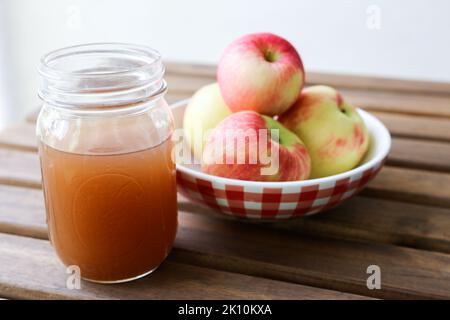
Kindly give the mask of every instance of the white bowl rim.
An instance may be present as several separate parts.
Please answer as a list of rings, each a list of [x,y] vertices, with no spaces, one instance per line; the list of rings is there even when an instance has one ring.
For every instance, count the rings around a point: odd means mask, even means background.
[[[237,185],[241,186],[270,188],[291,187],[303,187],[327,183],[347,178],[363,172],[370,168],[374,167],[384,159],[388,154],[391,147],[391,136],[388,130],[382,122],[370,113],[359,108],[356,109],[363,119],[365,123],[369,123],[376,128],[377,134],[381,139],[380,140],[381,147],[378,152],[369,161],[350,170],[338,174],[320,178],[311,179],[296,181],[278,181],[274,182],[262,181],[253,181],[234,179],[211,175],[185,166],[177,163],[177,170],[204,180],[214,181],[226,185]],[[170,105],[171,110],[186,105],[190,99],[185,99]]]

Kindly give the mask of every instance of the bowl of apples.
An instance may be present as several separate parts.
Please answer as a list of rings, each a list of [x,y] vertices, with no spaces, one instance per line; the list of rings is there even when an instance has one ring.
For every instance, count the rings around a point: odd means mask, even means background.
[[[242,218],[272,220],[303,216],[321,212],[337,205],[361,191],[383,166],[391,145],[391,137],[385,126],[374,116],[349,104],[338,90],[323,84],[304,88],[305,74],[301,58],[297,51],[287,40],[270,33],[256,33],[238,38],[225,49],[218,66],[217,81],[198,90],[192,98],[172,105],[176,129],[174,154],[177,162],[177,181],[179,192],[190,199],[227,215]]]

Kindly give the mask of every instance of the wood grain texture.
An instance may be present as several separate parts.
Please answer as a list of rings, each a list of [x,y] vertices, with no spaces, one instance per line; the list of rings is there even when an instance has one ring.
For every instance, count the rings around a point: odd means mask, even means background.
[[[432,116],[441,116],[450,117],[450,96],[433,96],[414,93],[406,93],[379,91],[365,91],[346,88],[338,88],[341,93],[347,101],[359,107],[370,110],[376,110],[409,114],[414,114]],[[201,87],[215,81],[214,79],[199,77],[182,77],[175,75],[168,75],[166,79],[169,85],[169,94],[172,93],[191,95]]]
[[[375,199],[358,196],[340,206],[322,214],[300,219],[295,219],[273,224],[261,224],[264,226],[312,235],[318,235],[342,239],[350,239],[385,243],[441,252],[450,253],[450,209],[430,207],[380,199]],[[47,230],[45,222],[45,211],[42,190],[12,186],[0,185],[0,232],[47,239]],[[216,212],[206,207],[200,206],[179,195],[179,209],[181,213],[195,213],[210,216],[219,216]]]
[[[368,92],[349,89],[342,89],[338,88],[341,93],[348,102],[357,107],[370,111],[375,111],[398,114],[423,116],[432,117],[443,117],[450,118],[450,97],[435,97],[413,94],[377,92]],[[191,97],[196,90],[209,83],[208,79],[196,78],[190,78],[182,79],[169,77],[168,81],[173,86],[169,89],[168,100],[179,100]]]
[[[450,208],[450,174],[446,173],[419,170],[385,166],[374,180],[361,192],[366,195],[399,200],[411,203],[423,204],[433,206],[440,206]]]
[[[82,281],[80,290],[71,290],[66,287],[67,275],[64,267],[57,258],[48,241],[2,234],[0,234],[0,254],[2,261],[0,265],[0,294],[10,298],[57,299],[354,299],[363,298],[354,295],[254,277],[202,268],[175,262],[175,254],[150,276],[133,282],[117,285],[99,285]]]
[[[42,190],[37,189],[9,186],[0,184],[0,232],[8,233],[44,239],[48,239],[47,228],[45,218],[45,208],[43,194]]]
[[[415,139],[422,139],[439,141],[444,142],[450,142],[450,118],[445,118],[420,116],[405,114],[400,114],[375,111],[371,111],[371,114],[375,116],[384,123],[390,132],[395,137],[399,137]],[[12,143],[6,138],[0,139],[0,145],[4,145],[8,146]],[[181,94],[171,100],[180,100],[190,96],[186,94]],[[19,145],[29,141],[29,138],[21,142],[22,137],[19,136],[15,139]],[[29,123],[35,123],[35,119],[30,119]],[[12,130],[20,130],[20,128],[12,128]],[[28,131],[31,132],[31,128],[27,128]]]
[[[192,96],[192,92],[186,93],[181,93],[174,90],[176,88],[169,88],[167,95],[165,97],[166,101],[170,104],[175,103],[175,102],[189,98]],[[27,123],[34,124],[35,124],[39,113],[40,107],[41,106],[36,106],[36,108],[31,112],[27,115],[25,119]]]
[[[318,235],[340,239],[370,241],[435,251],[450,253],[450,210],[381,199],[370,198],[361,196],[357,196],[337,207],[320,214],[303,218],[281,221],[276,223],[260,224],[264,227],[286,230],[314,236]],[[213,210],[194,203],[180,194],[177,205],[181,211],[206,215],[219,215]]]
[[[444,298],[450,296],[450,255],[404,248],[381,244],[339,240],[291,233],[285,230],[276,230],[243,224],[238,221],[230,221],[197,215],[183,214],[180,220],[180,229],[176,243],[178,249],[197,252],[197,255],[186,254],[182,261],[188,263],[258,276],[332,289],[383,298]],[[382,290],[368,290],[366,286],[366,268],[374,263],[382,269]]]
[[[446,142],[432,141],[428,141],[396,137],[392,139],[392,147],[388,157],[388,164],[397,166],[430,170],[439,171],[450,172],[450,143]]]
[[[172,261],[198,265],[204,267],[303,284],[329,289],[382,298],[442,298],[450,294],[450,255],[428,252],[385,245],[338,239],[339,235],[351,230],[359,234],[360,239],[365,231],[374,237],[378,231],[385,237],[401,237],[406,233],[411,241],[427,243],[437,243],[448,248],[449,238],[447,225],[439,225],[439,217],[449,213],[428,211],[437,221],[430,221],[423,215],[422,220],[425,224],[422,229],[414,230],[413,225],[402,227],[408,220],[405,216],[377,225],[381,219],[387,217],[387,213],[378,220],[364,222],[364,218],[359,220],[359,224],[353,219],[360,211],[351,213],[348,218],[343,217],[345,209],[341,208],[341,213],[328,213],[336,216],[334,222],[322,219],[322,223],[312,227],[314,220],[308,219],[298,220],[272,226],[265,224],[260,225],[236,220],[217,219],[208,209],[195,208],[195,215],[180,201],[179,231],[175,243],[175,256]],[[9,232],[27,235],[31,232],[39,234],[46,238],[46,229],[42,195],[39,190],[21,190],[17,187],[2,187],[0,191],[0,199],[10,198],[10,204],[0,210],[0,232]],[[371,264],[380,265],[388,275],[382,277],[387,290],[371,291],[365,287],[366,269]],[[22,200],[14,205],[25,207],[21,209],[10,208],[18,198]],[[383,227],[390,226],[402,229],[389,231]],[[348,209],[362,204],[349,204]],[[388,210],[389,204],[379,209]],[[417,214],[421,214],[420,208],[415,208]],[[341,224],[342,230],[336,231]],[[350,231],[347,239],[352,237]],[[409,221],[414,221],[414,215]],[[32,212],[29,208],[36,208]]]
[[[392,135],[396,136],[414,138],[428,139],[440,141],[450,142],[450,119],[445,118],[423,117],[408,115],[392,114],[380,112],[372,112],[372,114],[379,118],[387,127]]]
[[[334,86],[340,90],[345,99],[356,106],[372,111],[376,111],[433,117],[443,117],[450,118],[450,91],[444,91],[450,87],[450,83],[439,83],[383,79],[342,75],[313,74],[308,74],[307,85],[324,84]],[[166,97],[170,103],[189,97],[202,86],[216,81],[214,68],[210,66],[194,66],[174,64],[168,66],[166,77],[169,87],[168,93]],[[34,112],[27,117],[28,122],[35,122],[38,112]]]
[[[353,298],[338,291],[383,298],[450,298],[450,84],[325,74],[308,72],[307,84],[325,84],[337,87],[348,101],[371,112],[384,122],[393,135],[393,146],[386,166],[362,194],[338,207],[320,215],[273,224],[259,224],[220,218],[209,209],[195,205],[181,196],[179,200],[180,226],[173,253],[160,270],[152,276],[125,286],[100,287],[89,284],[82,294],[70,292],[58,286],[65,277],[48,244],[42,195],[33,124],[13,125],[0,134],[0,184],[0,223],[0,232],[13,235],[0,234],[0,253],[0,257],[7,257],[7,266],[0,265],[0,297],[83,298],[194,298],[206,296],[232,298],[253,295],[269,298],[292,296],[291,291],[295,291],[302,297]],[[167,63],[167,77],[169,88],[167,99],[172,102],[188,97],[202,85],[215,81],[215,66]],[[366,289],[366,267],[371,264],[380,265],[382,274],[382,291]],[[30,280],[29,269],[46,271],[35,280]],[[188,289],[180,293],[172,281],[180,283]],[[31,124],[35,121],[37,112],[28,118]],[[21,238],[13,234],[43,239]],[[333,291],[308,287],[318,287]]]
[[[388,157],[388,164],[405,167],[438,171],[443,171],[450,172],[450,143],[447,142],[408,138],[396,137],[394,136],[392,141],[393,145]],[[0,133],[0,147],[29,151],[37,151],[37,141],[34,134],[35,128],[34,124],[24,122],[3,129]]]
[[[41,184],[41,178],[39,160],[37,153],[26,152],[14,150],[0,148],[0,183],[11,185],[18,185],[37,188],[40,188]]]
[[[23,122],[8,126],[4,128],[0,131],[0,146],[7,148],[23,150],[28,151],[37,151],[37,140],[35,132],[36,126],[31,123]]]
[[[425,95],[417,93],[409,92],[369,91],[337,87],[346,100],[356,106],[371,111],[381,111],[391,113],[391,112],[398,113],[436,117],[443,117],[450,118],[450,95],[446,96]],[[201,87],[215,81],[215,79],[199,76],[182,76],[169,74],[166,77],[169,87],[169,93],[182,94],[190,96]]]
[[[363,190],[363,194],[375,197],[384,197],[390,199],[395,199],[419,204],[423,204],[446,207],[450,207],[450,173],[442,173],[420,170],[385,166],[374,180]],[[23,186],[35,188],[41,188],[41,183],[40,170],[38,156],[36,153],[0,148],[0,183],[11,185]]]
[[[409,115],[413,115],[437,117],[445,117],[450,118],[450,96],[437,96],[420,94],[416,92],[410,92],[406,93],[402,92],[376,91],[366,91],[342,88],[339,88],[340,92],[346,100],[355,106],[371,111],[381,111],[391,113],[399,113]]]
[[[356,88],[364,90],[402,91],[409,92],[418,92],[428,94],[437,94],[446,96],[450,96],[450,83],[428,81],[397,79],[368,76],[340,74],[334,74],[310,71],[307,71],[307,77],[306,82],[309,84],[318,84],[320,83],[339,87]],[[166,73],[170,75],[199,76],[208,77],[215,80],[216,74],[216,65],[182,63],[171,61],[165,61],[166,69]]]

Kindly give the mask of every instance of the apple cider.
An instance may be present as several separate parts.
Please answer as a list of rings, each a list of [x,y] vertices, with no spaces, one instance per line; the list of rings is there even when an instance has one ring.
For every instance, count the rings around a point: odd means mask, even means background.
[[[132,278],[154,269],[166,258],[174,240],[177,226],[177,220],[175,167],[171,159],[171,144],[169,140],[157,146],[144,150],[123,154],[101,155],[87,155],[70,153],[59,151],[41,143],[40,150],[44,188],[50,239],[64,265],[78,265],[84,278],[100,281],[109,281]]]
[[[177,227],[177,200],[175,164],[172,158],[172,146],[171,137],[173,129],[171,112],[163,98],[166,88],[162,79],[163,69],[157,53],[144,47],[112,44],[101,44],[72,47],[51,53],[43,59],[40,71],[44,80],[39,94],[45,102],[38,119],[37,131],[49,236],[58,256],[66,266],[77,266],[83,279],[110,284],[138,278],[154,271],[169,254],[175,238]],[[52,94],[56,87],[59,95]]]

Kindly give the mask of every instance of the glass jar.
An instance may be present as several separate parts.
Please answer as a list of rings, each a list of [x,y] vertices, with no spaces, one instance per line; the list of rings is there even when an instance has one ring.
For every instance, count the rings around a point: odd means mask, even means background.
[[[171,137],[173,130],[172,114],[164,98],[167,83],[163,80],[164,68],[159,53],[147,47],[124,44],[83,44],[51,52],[42,58],[39,70],[41,81],[39,96],[44,102],[37,121],[37,130],[48,226],[50,239],[59,257],[66,266],[78,266],[83,279],[105,283],[116,283],[135,279],[150,273],[158,267],[170,251],[176,234],[177,224],[176,178],[175,165],[171,155]]]

